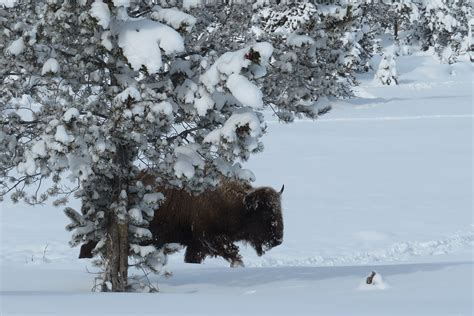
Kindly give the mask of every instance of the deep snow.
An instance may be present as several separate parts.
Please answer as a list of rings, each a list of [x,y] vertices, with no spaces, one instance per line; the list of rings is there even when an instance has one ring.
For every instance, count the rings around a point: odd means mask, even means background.
[[[472,64],[465,62],[443,66],[429,56],[415,56],[396,59],[400,86],[380,86],[373,80],[373,73],[360,78],[361,84],[357,89],[358,98],[337,102],[332,112],[316,122],[302,120],[290,125],[281,124],[268,112],[268,134],[264,136],[265,150],[246,164],[257,176],[256,185],[285,186],[283,201],[285,228],[284,243],[260,258],[242,245],[246,268],[230,269],[222,259],[209,259],[202,265],[183,264],[182,253],[172,256],[168,267],[175,275],[169,279],[158,279],[160,294],[131,294],[90,293],[94,276],[85,270],[93,270],[89,261],[76,259],[79,250],[68,247],[69,233],[64,230],[67,220],[60,209],[46,206],[31,208],[6,201],[1,204],[1,280],[1,315],[22,314],[80,314],[87,315],[120,314],[124,315],[163,314],[242,315],[471,315],[473,311],[473,205]],[[365,279],[373,269],[382,275],[386,289],[364,286]]]

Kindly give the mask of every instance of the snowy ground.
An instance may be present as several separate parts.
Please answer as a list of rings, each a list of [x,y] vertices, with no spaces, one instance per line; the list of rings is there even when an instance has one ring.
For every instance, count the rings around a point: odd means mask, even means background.
[[[284,200],[285,242],[259,259],[250,249],[242,249],[247,268],[231,269],[221,259],[208,260],[202,265],[183,264],[181,253],[172,257],[168,268],[174,272],[173,278],[159,280],[161,294],[130,294],[90,293],[94,276],[85,270],[91,269],[89,260],[76,260],[78,249],[68,248],[69,233],[64,230],[67,221],[61,210],[50,207],[29,208],[5,202],[1,204],[1,278],[0,315],[39,314],[80,314],[85,315],[124,314],[282,315],[473,315],[473,215],[473,67],[467,62],[443,66],[428,56],[399,58],[400,86],[382,87],[372,84],[370,75],[362,79],[356,99],[339,102],[332,112],[318,122],[300,121],[285,127],[269,115],[269,133],[264,139],[266,150],[247,164],[258,176],[257,185],[285,186]],[[364,285],[365,278],[374,269],[385,278],[381,287]]]

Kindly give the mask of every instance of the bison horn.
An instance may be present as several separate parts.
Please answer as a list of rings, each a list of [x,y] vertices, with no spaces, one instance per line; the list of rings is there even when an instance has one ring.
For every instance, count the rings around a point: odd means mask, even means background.
[[[282,185],[282,187],[279,193],[281,196],[284,190],[284,185]]]

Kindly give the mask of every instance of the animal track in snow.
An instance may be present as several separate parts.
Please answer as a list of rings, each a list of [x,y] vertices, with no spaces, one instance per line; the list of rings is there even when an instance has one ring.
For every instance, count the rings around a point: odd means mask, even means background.
[[[409,241],[396,243],[385,249],[362,252],[330,257],[316,256],[299,259],[288,259],[290,260],[281,259],[267,258],[260,262],[247,264],[249,266],[257,267],[280,266],[331,266],[348,265],[373,264],[383,262],[390,262],[405,261],[411,258],[425,256],[439,255],[451,253],[465,249],[474,245],[474,227],[471,230],[455,233],[443,239],[426,241]]]

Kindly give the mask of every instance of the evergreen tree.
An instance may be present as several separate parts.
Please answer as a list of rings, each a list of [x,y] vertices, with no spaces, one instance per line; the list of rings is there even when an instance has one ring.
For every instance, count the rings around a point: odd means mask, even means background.
[[[254,19],[256,23],[254,30],[259,37],[272,43],[275,48],[273,67],[269,70],[272,81],[267,81],[263,91],[282,91],[277,100],[271,100],[272,103],[282,103],[286,106],[275,112],[282,121],[292,121],[294,117],[293,113],[295,108],[309,116],[315,115],[313,104],[329,105],[328,97],[348,97],[352,95],[351,87],[355,84],[354,73],[360,66],[361,62],[366,62],[361,59],[363,49],[358,41],[363,37],[356,33],[361,30],[354,14],[354,6],[347,4],[334,5],[314,4],[307,1],[301,1],[296,3],[265,6],[258,9]],[[283,85],[271,85],[272,82],[283,83]],[[272,92],[268,95],[278,95]]]
[[[377,71],[375,75],[375,80],[384,85],[396,85],[398,84],[396,67],[395,56],[394,52],[393,47],[386,50],[383,55]]]
[[[443,62],[453,63],[458,55],[468,51],[470,48],[471,34],[471,25],[469,21],[472,15],[472,2],[467,0],[454,0],[452,1],[440,0],[434,1],[421,1],[421,19],[415,31],[416,36],[423,50],[427,50],[433,48]]]
[[[104,291],[125,291],[138,285],[129,280],[128,265],[159,272],[166,262],[166,254],[174,250],[168,247],[157,249],[150,244],[151,234],[147,226],[164,195],[153,190],[158,185],[176,186],[196,193],[217,185],[222,177],[253,181],[252,173],[242,169],[238,161],[244,161],[263,148],[260,138],[266,130],[260,110],[270,104],[277,109],[282,108],[290,114],[303,113],[314,118],[328,110],[318,110],[318,104],[288,107],[275,96],[279,91],[265,89],[266,80],[274,80],[267,71],[274,48],[269,42],[247,41],[248,37],[236,33],[229,47],[216,45],[222,38],[215,36],[208,47],[193,35],[193,27],[210,30],[212,19],[203,15],[198,19],[163,2],[158,6],[157,1],[101,0],[25,0],[0,11],[0,47],[3,54],[0,58],[0,147],[5,148],[0,155],[1,197],[9,193],[14,201],[22,200],[31,204],[40,203],[53,196],[57,205],[67,204],[67,197],[73,193],[82,201],[81,211],[66,207],[65,211],[72,222],[67,228],[73,231],[72,246],[94,240],[98,243],[93,252],[96,256],[96,264],[103,270],[97,286]],[[138,175],[143,169],[156,176],[156,186],[144,186]],[[72,188],[63,185],[67,178],[78,185]],[[190,9],[193,5],[186,0],[183,7]]]

